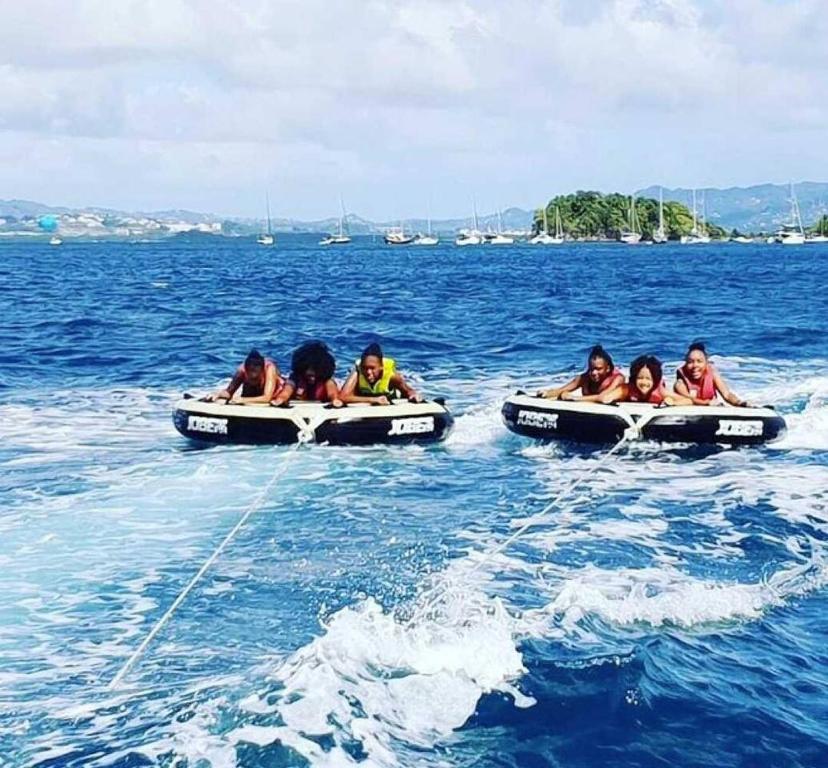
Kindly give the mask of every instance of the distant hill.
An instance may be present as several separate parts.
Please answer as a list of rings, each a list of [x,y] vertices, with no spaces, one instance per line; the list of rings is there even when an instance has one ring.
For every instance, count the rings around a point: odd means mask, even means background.
[[[763,184],[744,188],[736,187],[724,189],[706,188],[696,190],[697,208],[701,212],[703,202],[707,220],[729,231],[735,228],[743,232],[770,232],[776,230],[780,225],[790,220],[790,185]],[[804,227],[809,227],[828,212],[828,183],[802,182],[794,186],[801,211]],[[692,189],[664,187],[663,191],[664,199],[676,201],[690,207],[692,199]],[[652,186],[638,192],[639,196],[658,198],[659,186]]]
[[[770,232],[787,222],[790,214],[789,189],[787,185],[762,184],[745,188],[706,188],[697,190],[698,210],[704,213],[707,221],[728,231],[735,229],[745,232]],[[13,222],[48,215],[66,216],[90,213],[105,217],[132,217],[152,219],[164,225],[175,222],[202,226],[220,222],[222,231],[229,235],[251,235],[262,231],[265,225],[263,219],[223,217],[218,215],[182,210],[131,212],[92,207],[82,209],[49,205],[27,200],[0,200],[0,218]],[[828,213],[828,183],[800,182],[795,188],[806,228]],[[276,217],[272,224],[275,232],[308,232],[315,233],[334,232],[338,227],[338,217],[306,221]],[[399,225],[399,220],[373,221],[349,213],[346,226],[351,234],[380,234]],[[502,211],[502,227],[506,230],[529,230],[532,226],[536,212],[514,207]],[[471,215],[461,217],[432,220],[432,231],[446,235],[471,226]],[[664,187],[664,199],[690,206],[692,194],[690,189]],[[428,222],[422,218],[409,218],[404,221],[406,231],[425,232]],[[482,230],[497,229],[497,213],[479,215],[479,225]],[[636,193],[640,197],[658,199],[659,186],[651,186]]]
[[[265,225],[264,219],[240,218],[226,218],[218,215],[182,210],[127,212],[106,208],[90,207],[82,209],[58,206],[49,206],[38,202],[22,200],[0,200],[0,218],[19,220],[36,218],[46,215],[76,215],[88,213],[109,217],[145,217],[161,222],[184,222],[194,224],[221,222],[224,233],[231,235],[251,235],[261,232]],[[275,232],[302,232],[323,233],[337,231],[339,217],[306,221],[275,217],[271,221]],[[347,229],[352,234],[380,234],[400,225],[399,220],[375,222],[350,213],[347,217]],[[503,210],[501,216],[503,229],[529,230],[533,219],[533,212],[513,207]],[[471,216],[464,218],[432,220],[432,231],[439,233],[454,233],[458,230],[471,226]],[[415,232],[426,232],[428,222],[423,217],[404,220],[405,230]],[[497,228],[497,212],[479,216],[479,227],[484,230]]]
[[[12,199],[14,200],[0,200],[0,217],[17,219],[34,218],[45,215],[74,215],[89,213],[105,216],[132,217],[143,217],[152,218],[158,221],[183,221],[197,224],[218,221],[222,220],[220,216],[184,210],[171,210],[144,212],[125,212],[114,209],[96,207],[74,208],[62,206],[51,206],[32,201]]]
[[[275,232],[304,232],[323,233],[338,231],[339,222],[338,217],[319,220],[307,221],[279,218],[273,218],[271,224]],[[400,226],[400,220],[372,221],[351,213],[346,216],[346,228],[351,235],[370,234],[380,234]],[[512,207],[501,211],[502,229],[507,230],[530,230],[534,213],[520,208]],[[441,234],[454,234],[460,229],[472,227],[472,216],[465,218],[441,219],[432,220],[431,227],[433,232]],[[231,234],[251,234],[259,232],[264,225],[264,220],[245,219],[224,221],[223,230]],[[426,218],[406,218],[401,222],[407,232],[427,232],[428,223]],[[480,230],[496,230],[498,223],[497,212],[478,216]]]

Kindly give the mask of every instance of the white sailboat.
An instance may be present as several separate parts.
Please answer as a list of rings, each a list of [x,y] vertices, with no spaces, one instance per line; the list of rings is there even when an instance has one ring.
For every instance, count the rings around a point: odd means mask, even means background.
[[[621,231],[619,235],[619,239],[622,243],[629,244],[638,244],[642,237],[639,226],[635,202],[635,195],[630,197],[629,220],[629,228]]]
[[[427,235],[419,234],[414,240],[414,245],[431,246],[439,245],[439,238],[433,235],[432,232],[431,211],[429,206],[427,225]]]
[[[318,244],[326,246],[347,244],[351,242],[351,238],[345,233],[344,224],[346,218],[346,214],[343,200],[340,197],[341,213],[339,220],[339,227],[337,235],[329,235],[321,240]]]
[[[668,238],[665,228],[664,223],[663,189],[660,186],[659,191],[659,222],[658,227],[653,234],[652,239],[654,243],[659,244],[667,242]]]
[[[509,245],[514,244],[515,241],[513,237],[503,234],[502,227],[502,219],[501,212],[498,210],[498,223],[497,232],[492,236],[487,238],[486,241],[488,244],[499,245]]]
[[[272,233],[270,208],[269,205],[269,195],[267,192],[266,195],[267,223],[267,229],[266,233],[260,234],[257,239],[257,243],[260,245],[269,246],[274,244],[275,239]]]
[[[689,235],[683,235],[679,241],[683,244],[703,244],[710,243],[710,238],[706,233],[703,222],[700,228],[697,218],[697,211],[696,190],[693,188],[692,199],[692,207],[693,225]]]
[[[484,240],[483,236],[479,229],[478,218],[475,201],[473,215],[473,229],[461,230],[454,243],[459,246],[478,245],[482,244]]]
[[[530,244],[551,245],[564,244],[564,238],[559,207],[555,208],[556,215],[555,230],[555,235],[553,236],[549,233],[548,222],[548,215],[546,206],[543,207],[543,231],[538,234],[529,240]]]
[[[806,243],[828,243],[828,233],[825,232],[826,221],[828,221],[828,217],[824,215],[820,220],[819,228],[816,233],[806,237]]]
[[[63,241],[59,236],[55,235],[51,237],[49,241],[49,245],[53,246],[57,246],[62,245]]]
[[[795,193],[793,182],[790,186],[791,220],[789,224],[783,226],[776,232],[775,236],[776,242],[786,245],[803,245],[806,241],[799,206]]]

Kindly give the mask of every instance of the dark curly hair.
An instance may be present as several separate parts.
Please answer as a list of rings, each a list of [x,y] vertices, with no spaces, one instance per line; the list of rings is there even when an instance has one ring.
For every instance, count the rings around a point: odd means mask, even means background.
[[[291,362],[292,375],[295,380],[303,378],[307,369],[312,369],[319,380],[326,380],[333,377],[336,366],[335,360],[326,344],[322,341],[315,340],[304,343],[293,352]]]

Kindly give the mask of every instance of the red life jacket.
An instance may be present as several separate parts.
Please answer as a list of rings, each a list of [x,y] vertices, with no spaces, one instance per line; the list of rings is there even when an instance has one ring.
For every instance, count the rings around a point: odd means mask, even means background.
[[[620,368],[614,368],[612,372],[606,376],[604,380],[599,384],[597,390],[593,390],[591,378],[589,379],[588,371],[582,374],[582,380],[581,389],[583,395],[595,395],[609,390],[622,383],[624,376]]]
[[[295,391],[294,398],[301,401],[320,402],[328,402],[327,389],[327,380],[319,381],[310,388],[304,379],[299,379],[295,384]]]
[[[631,402],[642,402],[657,405],[661,404],[668,393],[663,379],[646,397],[640,392],[633,382],[628,383],[628,393],[627,400]]]
[[[254,385],[249,380],[244,364],[241,364],[237,370],[236,376],[240,381],[243,386],[242,395],[246,397],[254,397],[261,396],[264,392],[264,388],[267,378],[268,372],[272,370],[276,375],[276,386],[274,392],[274,396],[279,391],[282,383],[275,364],[271,359],[265,358],[265,362],[262,377],[259,383]]]
[[[701,381],[697,382],[692,380],[686,370],[686,365],[682,366],[677,369],[677,378],[683,381],[687,387],[691,397],[706,400],[714,400],[717,395],[717,390],[714,381],[714,369],[712,365],[708,364]]]

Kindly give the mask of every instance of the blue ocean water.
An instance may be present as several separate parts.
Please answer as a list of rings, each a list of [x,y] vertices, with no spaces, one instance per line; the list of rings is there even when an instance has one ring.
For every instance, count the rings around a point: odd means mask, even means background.
[[[391,249],[365,238],[339,250],[320,250],[311,236],[284,236],[269,250],[248,241],[209,238],[151,243],[0,244],[0,700],[0,765],[213,768],[295,766],[816,766],[828,763],[828,346],[828,248],[730,245],[637,247],[577,244],[558,247]],[[292,347],[314,336],[329,341],[344,373],[365,342],[377,339],[426,394],[446,397],[458,420],[447,444],[427,448],[193,448],[173,430],[169,408],[180,392],[212,389],[254,345],[286,367]],[[561,381],[582,367],[589,346],[600,341],[624,364],[647,351],[675,364],[694,338],[705,338],[717,364],[737,393],[785,413],[790,431],[781,443],[757,449],[703,451],[636,444],[604,460],[604,452],[537,445],[508,433],[499,420],[500,403],[513,390]],[[108,684],[199,567],[277,471],[285,471],[267,498],[116,690]],[[501,553],[493,550],[573,480],[594,469],[590,479]]]

